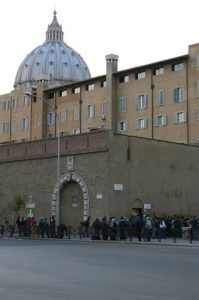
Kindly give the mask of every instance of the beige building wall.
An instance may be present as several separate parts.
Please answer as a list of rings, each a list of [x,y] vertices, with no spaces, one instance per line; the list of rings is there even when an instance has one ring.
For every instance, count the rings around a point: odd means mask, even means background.
[[[45,139],[56,136],[58,128],[57,124],[58,120],[56,114],[49,124],[49,115],[53,114],[53,110],[40,99],[42,98],[48,101],[50,105],[54,107],[59,117],[60,136],[83,133],[94,130],[111,129],[122,134],[181,143],[188,143],[193,144],[198,143],[199,135],[199,44],[189,46],[189,53],[186,55],[131,69],[117,72],[118,56],[111,54],[106,56],[106,66],[107,74],[102,76],[79,82],[58,87],[52,86],[46,81],[40,80],[37,84],[37,100],[30,99],[24,100],[24,90],[17,89],[7,94],[0,96],[0,143]],[[165,94],[161,104],[158,101],[160,93]],[[142,97],[144,100],[139,108],[138,103]],[[176,92],[180,99],[176,100]]]

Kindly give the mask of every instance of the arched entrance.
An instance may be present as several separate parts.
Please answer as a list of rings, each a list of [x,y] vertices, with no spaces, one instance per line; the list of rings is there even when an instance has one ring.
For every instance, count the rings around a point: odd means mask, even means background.
[[[59,218],[60,222],[68,226],[79,226],[80,222],[87,219],[89,215],[89,201],[88,190],[86,185],[83,179],[76,173],[71,172],[63,175],[60,179],[59,185],[60,189],[60,214]],[[52,215],[56,215],[56,199],[58,186],[57,183],[53,191],[52,198]]]
[[[137,198],[138,199],[134,199],[133,201],[132,208],[132,216],[141,215],[143,214],[144,205],[142,201],[143,200],[141,200]]]

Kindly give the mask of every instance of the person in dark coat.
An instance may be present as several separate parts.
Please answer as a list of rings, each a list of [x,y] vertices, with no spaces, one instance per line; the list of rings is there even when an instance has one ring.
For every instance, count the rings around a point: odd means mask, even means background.
[[[93,228],[93,237],[91,238],[98,240],[100,240],[101,223],[99,220],[99,218],[95,218],[97,219],[93,222],[92,226]]]

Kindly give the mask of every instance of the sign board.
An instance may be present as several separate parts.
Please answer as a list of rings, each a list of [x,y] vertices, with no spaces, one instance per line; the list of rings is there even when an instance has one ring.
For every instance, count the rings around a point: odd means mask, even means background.
[[[102,197],[103,199],[102,194],[97,194],[96,197],[96,199],[102,199]]]
[[[114,184],[114,190],[121,191],[123,190],[123,184]]]
[[[151,204],[144,204],[144,209],[146,210],[150,210],[151,208]]]
[[[79,200],[78,196],[72,196],[72,207],[78,207],[79,205]]]
[[[35,208],[35,203],[26,203],[26,207],[27,209],[31,209]]]

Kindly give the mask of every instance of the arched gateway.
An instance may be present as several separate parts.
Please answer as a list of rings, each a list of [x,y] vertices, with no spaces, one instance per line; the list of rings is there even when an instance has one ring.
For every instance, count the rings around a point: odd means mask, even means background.
[[[89,215],[89,196],[87,187],[84,181],[81,176],[77,174],[72,172],[68,172],[61,177],[59,182],[60,194],[60,222],[68,226],[79,226],[80,222],[87,219]],[[57,182],[54,188],[52,196],[52,206],[51,204],[52,215],[56,215],[56,200],[58,188],[58,184]]]

